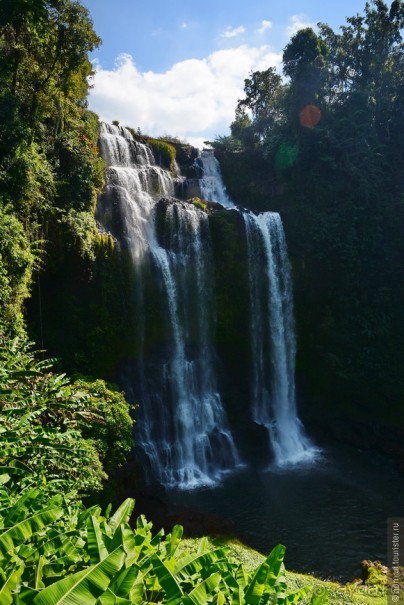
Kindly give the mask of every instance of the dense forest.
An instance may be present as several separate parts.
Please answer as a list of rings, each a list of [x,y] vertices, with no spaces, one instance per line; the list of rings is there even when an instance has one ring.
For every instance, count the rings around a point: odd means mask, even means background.
[[[404,149],[403,144],[404,75],[402,35],[404,9],[401,2],[393,2],[390,8],[383,2],[366,3],[364,14],[351,17],[338,34],[325,24],[319,24],[318,34],[308,28],[296,33],[283,51],[284,80],[273,68],[251,74],[245,81],[245,97],[238,102],[230,136],[220,138],[213,143],[220,161],[229,193],[237,202],[257,211],[270,209],[281,212],[293,261],[299,349],[298,354],[298,375],[302,400],[309,402],[305,413],[321,419],[336,432],[368,446],[383,441],[383,430],[388,427],[385,448],[399,451],[404,421],[402,404],[404,388],[402,372],[403,362],[402,281],[404,207],[403,190]]]
[[[111,235],[99,233],[95,217],[97,199],[104,186],[105,166],[98,149],[99,119],[86,106],[92,67],[88,56],[100,43],[87,10],[75,0],[0,0],[0,350],[0,603],[272,603],[299,603],[308,594],[305,588],[286,598],[282,546],[277,546],[255,572],[248,571],[223,550],[202,543],[197,554],[177,550],[183,530],[176,525],[170,535],[151,534],[151,525],[141,516],[134,530],[129,524],[134,502],[126,500],[113,515],[97,507],[84,508],[83,499],[106,487],[133,447],[132,426],[137,412],[114,383],[119,363],[130,353],[129,303],[124,291],[132,281]],[[298,384],[304,417],[319,422],[319,431],[334,430],[346,440],[361,432],[361,442],[400,454],[400,438],[404,434],[402,280],[404,197],[404,59],[401,33],[404,23],[404,4],[396,0],[389,6],[376,0],[335,33],[326,24],[297,32],[283,51],[284,79],[272,68],[251,74],[245,82],[245,97],[238,102],[230,135],[212,142],[233,201],[255,211],[276,210],[282,214],[293,264],[298,334]],[[223,351],[237,371],[237,334],[227,333],[224,306],[218,313],[218,331],[222,335]],[[216,233],[231,239],[233,219],[217,214]],[[180,166],[183,147],[150,140],[163,154],[176,152]],[[228,241],[228,281],[237,293],[236,271],[231,268],[232,241]],[[316,594],[309,602],[320,605],[326,597]]]

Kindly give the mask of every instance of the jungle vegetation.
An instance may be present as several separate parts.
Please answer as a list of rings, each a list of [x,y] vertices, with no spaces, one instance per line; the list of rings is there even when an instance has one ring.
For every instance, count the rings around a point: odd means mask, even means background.
[[[99,122],[86,103],[92,72],[88,55],[100,42],[85,6],[74,0],[2,0],[0,7],[0,433],[0,603],[219,603],[299,603],[309,594],[305,587],[288,596],[283,567],[284,547],[278,545],[255,571],[247,570],[224,549],[201,542],[197,554],[178,550],[182,531],[177,525],[168,536],[153,533],[144,517],[129,525],[134,503],[128,499],[113,513],[83,506],[83,498],[98,490],[123,462],[132,444],[130,407],[118,389],[102,380],[115,377],[118,360],[126,353],[128,331],[120,318],[127,317],[127,302],[116,294],[127,281],[125,264],[119,264],[112,238],[97,233],[95,204],[104,182],[104,165],[97,148]],[[251,74],[245,83],[245,98],[239,101],[230,135],[214,142],[232,198],[255,210],[282,210],[294,263],[299,333],[299,371],[306,398],[381,422],[404,420],[398,401],[404,390],[400,352],[403,337],[401,316],[403,287],[400,268],[403,252],[404,95],[403,45],[404,4],[396,0],[389,6],[376,0],[335,33],[326,25],[298,32],[284,50],[284,80],[272,68]],[[152,142],[171,167],[173,147],[156,140]],[[325,602],[325,594],[306,597],[313,605]]]
[[[404,210],[404,121],[404,49],[403,45],[404,5],[398,0],[389,5],[380,0],[366,3],[363,14],[350,17],[337,33],[321,22],[316,33],[310,28],[302,29],[293,36],[283,52],[283,78],[272,68],[252,73],[245,81],[244,97],[238,101],[230,135],[213,141],[230,195],[238,203],[256,211],[275,210],[281,213],[293,262],[299,350],[298,355],[299,391],[314,415],[349,417],[375,426],[404,427],[403,396],[403,339],[402,304],[404,291],[402,278]]]

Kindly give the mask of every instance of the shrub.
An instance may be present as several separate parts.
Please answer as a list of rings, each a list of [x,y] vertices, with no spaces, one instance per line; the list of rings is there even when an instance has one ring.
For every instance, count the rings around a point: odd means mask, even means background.
[[[108,474],[120,467],[125,462],[126,454],[133,448],[133,440],[132,435],[133,421],[129,412],[129,406],[124,395],[115,385],[107,383],[102,379],[93,380],[87,377],[80,377],[74,381],[74,388],[86,394],[92,408],[97,416],[97,421],[83,428],[83,434],[94,442],[104,468]]]
[[[38,361],[29,344],[22,339],[16,338],[12,340],[0,335],[0,390],[1,398],[0,421],[0,433],[2,444],[0,455],[0,464],[6,474],[10,474],[13,486],[16,479],[23,485],[33,482],[46,488],[51,494],[62,491],[74,500],[78,494],[86,494],[101,488],[102,480],[107,477],[100,461],[109,458],[108,469],[112,469],[123,462],[124,454],[130,447],[130,418],[128,414],[128,407],[121,394],[110,389],[101,380],[94,383],[94,393],[90,394],[90,384],[83,381],[73,385],[64,374],[56,374],[50,370],[51,360]]]
[[[230,557],[226,548],[208,546],[207,539],[201,539],[197,553],[182,552],[178,549],[182,536],[182,527],[176,525],[167,537],[162,530],[153,536],[152,525],[142,516],[138,517],[135,529],[130,528],[129,522],[135,501],[127,499],[113,515],[102,515],[98,506],[85,511],[78,505],[68,508],[60,497],[44,503],[40,498],[40,490],[27,492],[21,498],[13,499],[4,484],[0,488],[0,502],[8,502],[8,509],[0,508],[0,534],[0,556],[2,570],[0,574],[0,603],[71,605],[78,603],[101,605],[109,603],[133,604],[162,603],[176,605],[229,604],[250,605],[308,603],[305,599],[311,589],[304,587],[287,596],[283,560],[285,549],[282,545],[276,546],[263,563],[252,572],[248,572],[243,565]],[[309,603],[320,605],[326,602],[326,597],[313,596]]]

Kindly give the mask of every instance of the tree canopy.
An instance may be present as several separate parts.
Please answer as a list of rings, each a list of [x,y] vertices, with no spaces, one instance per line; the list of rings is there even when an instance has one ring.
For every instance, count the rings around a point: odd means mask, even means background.
[[[255,210],[281,210],[294,262],[299,335],[299,366],[308,397],[330,407],[330,414],[345,407],[351,415],[380,418],[379,403],[387,398],[390,406],[383,416],[404,424],[400,405],[404,392],[400,368],[403,363],[401,342],[404,337],[400,310],[403,299],[403,284],[399,277],[403,258],[404,186],[404,46],[403,41],[404,3],[400,0],[388,4],[380,0],[366,3],[363,14],[349,17],[337,33],[326,24],[319,24],[317,34],[310,27],[297,32],[286,46],[283,55],[284,80],[272,69],[252,73],[245,81],[245,97],[238,102],[230,137],[223,137],[214,143],[222,165],[228,190],[233,199]]]
[[[93,212],[97,193],[103,182],[103,164],[98,155],[96,144],[98,136],[98,119],[85,108],[92,67],[87,55],[101,42],[94,30],[87,9],[74,0],[3,0],[0,6],[0,223],[8,232],[1,245],[3,290],[1,304],[10,330],[21,331],[23,324],[21,305],[29,294],[36,270],[46,266],[46,252],[53,247],[53,254],[60,242],[76,250],[78,255],[93,254],[96,232]],[[11,255],[15,258],[14,262],[5,262]]]

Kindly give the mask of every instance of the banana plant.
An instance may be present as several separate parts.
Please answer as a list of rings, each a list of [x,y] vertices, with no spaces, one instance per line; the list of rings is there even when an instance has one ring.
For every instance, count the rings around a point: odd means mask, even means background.
[[[135,529],[129,525],[134,506],[134,500],[125,500],[115,513],[102,515],[99,506],[86,510],[81,506],[65,502],[61,496],[50,498],[44,503],[44,495],[40,488],[26,488],[19,496],[7,490],[7,477],[3,474],[3,484],[0,480],[0,502],[10,502],[10,508],[0,510],[0,605],[78,605],[143,605],[157,603],[169,605],[292,605],[308,601],[309,588],[304,588],[288,595],[283,564],[285,549],[281,544],[274,548],[262,564],[252,573],[248,573],[242,565],[230,557],[227,548],[209,546],[207,539],[202,539],[197,553],[182,553],[178,549],[182,536],[182,526],[175,526],[165,538],[162,530],[153,536],[152,525],[142,516],[138,517]],[[325,605],[326,595],[316,595],[311,598],[310,605]]]

